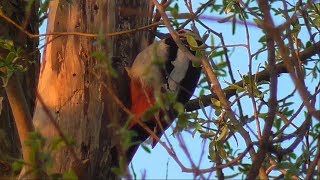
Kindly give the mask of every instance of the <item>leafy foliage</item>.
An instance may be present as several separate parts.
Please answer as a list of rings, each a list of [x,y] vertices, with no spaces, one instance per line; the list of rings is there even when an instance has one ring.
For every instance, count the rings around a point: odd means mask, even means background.
[[[6,86],[8,80],[12,75],[15,72],[25,72],[26,70],[26,65],[25,67],[26,61],[28,64],[28,61],[24,59],[21,57],[22,51],[22,49],[20,48],[15,48],[15,47],[12,41],[6,40],[0,38],[0,47],[3,51],[4,50],[9,52],[4,57],[0,55],[0,67],[1,71],[0,72],[0,76],[5,84],[2,86]],[[29,62],[31,63],[33,62],[31,61]]]

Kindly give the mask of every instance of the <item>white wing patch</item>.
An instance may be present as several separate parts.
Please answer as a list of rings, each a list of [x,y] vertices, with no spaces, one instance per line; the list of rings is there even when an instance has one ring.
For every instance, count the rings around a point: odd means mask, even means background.
[[[185,76],[188,69],[189,64],[189,60],[188,59],[180,49],[178,49],[177,55],[175,61],[171,62],[174,67],[171,73],[170,74],[168,79],[169,91],[177,91],[179,87],[180,82],[182,81]]]

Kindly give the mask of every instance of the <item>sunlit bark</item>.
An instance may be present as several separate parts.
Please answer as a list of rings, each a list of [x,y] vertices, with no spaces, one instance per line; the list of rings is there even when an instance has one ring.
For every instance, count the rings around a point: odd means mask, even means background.
[[[128,34],[118,37],[106,37],[100,45],[97,40],[84,36],[75,36],[71,35],[58,37],[54,36],[48,36],[46,42],[51,42],[46,46],[38,87],[38,99],[34,116],[34,122],[36,129],[40,131],[42,135],[51,140],[60,136],[59,129],[65,136],[74,140],[76,145],[71,147],[75,152],[76,157],[74,157],[70,148],[63,148],[54,154],[55,163],[51,171],[61,173],[72,169],[77,172],[80,178],[115,178],[111,171],[111,167],[118,166],[118,156],[122,156],[120,140],[119,129],[127,119],[127,116],[114,101],[112,96],[117,96],[125,105],[129,105],[128,90],[128,79],[123,66],[128,66],[138,51],[141,43],[142,33]],[[140,27],[146,24],[147,18],[143,16],[131,16],[121,11],[121,7],[137,9],[147,9],[149,1],[97,1],[90,0],[86,1],[74,1],[70,4],[66,1],[50,1],[47,33],[56,32],[73,32],[96,33],[105,33],[131,29],[136,27]],[[106,71],[105,64],[111,64],[118,74],[117,78],[110,76]],[[100,61],[93,57],[92,52],[105,53],[106,57]],[[114,94],[110,94],[98,79],[102,78],[107,87],[113,89]],[[58,122],[59,128],[54,127],[52,121]],[[48,109],[52,117],[47,114]]]

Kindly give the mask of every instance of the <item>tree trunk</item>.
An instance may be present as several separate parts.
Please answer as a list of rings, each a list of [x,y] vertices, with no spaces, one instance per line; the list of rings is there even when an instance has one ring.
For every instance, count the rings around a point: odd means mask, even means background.
[[[23,52],[22,56],[25,62],[29,61],[33,61],[33,63],[26,63],[27,71],[22,73],[15,73],[16,80],[12,81],[9,78],[9,84],[15,85],[20,84],[21,85],[23,92],[19,94],[22,98],[26,100],[27,109],[29,109],[29,114],[33,114],[35,102],[35,91],[38,78],[40,59],[39,51],[37,51],[38,43],[39,43],[38,39],[31,39],[24,33],[12,25],[0,18],[0,37],[4,39],[11,40],[14,44],[15,48],[22,48]],[[0,97],[2,97],[0,112],[0,163],[7,163],[5,164],[0,164],[0,176],[1,175],[11,174],[10,168],[1,168],[12,163],[13,158],[21,158],[21,148],[16,126],[7,95],[9,93],[14,93],[15,89],[10,92],[5,92],[4,88],[0,88]],[[0,3],[0,7],[3,7],[2,12],[8,17],[21,26],[27,31],[33,34],[38,34],[39,24],[38,12],[39,4],[35,2],[27,8],[27,1],[19,0],[14,1],[10,0],[2,0]],[[8,52],[0,48],[0,56],[6,57]],[[2,80],[0,82],[1,87],[3,86]]]
[[[79,172],[80,178],[100,179],[107,178],[118,178],[111,171],[111,167],[118,166],[119,156],[121,157],[121,136],[120,129],[127,119],[127,115],[114,100],[115,96],[119,98],[126,107],[130,104],[129,91],[129,82],[124,67],[130,65],[135,56],[140,50],[141,42],[144,33],[139,32],[132,34],[127,34],[115,37],[107,37],[98,41],[89,37],[72,35],[47,37],[47,42],[51,42],[46,46],[38,87],[38,98],[33,120],[36,128],[49,140],[59,137],[59,128],[65,136],[74,140],[76,145],[71,147],[75,150],[76,158],[72,155],[72,150],[66,147],[58,150],[54,155],[54,165],[50,172],[61,173],[71,169]],[[50,1],[47,33],[58,32],[102,33],[102,37],[106,33],[131,29],[143,26],[148,22],[147,16],[137,16],[137,14],[128,14],[122,9],[147,12],[149,1],[134,0],[126,1],[103,0],[99,1],[91,0],[76,0],[71,2],[67,1]],[[108,65],[112,65],[113,69],[117,71],[117,78],[111,76]],[[106,55],[104,59],[99,62],[97,56],[93,57],[92,52],[98,52],[99,56]],[[58,130],[51,122],[55,121],[59,126]],[[104,84],[98,80],[103,79]],[[76,160],[80,158],[81,164]],[[47,113],[48,109],[52,117]],[[111,89],[114,94],[110,93]]]

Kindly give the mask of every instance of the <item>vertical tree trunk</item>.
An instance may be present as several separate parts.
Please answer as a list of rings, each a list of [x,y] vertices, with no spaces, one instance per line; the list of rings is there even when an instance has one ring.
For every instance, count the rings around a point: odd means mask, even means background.
[[[38,78],[40,60],[39,51],[36,50],[39,42],[38,39],[31,39],[25,34],[12,25],[0,18],[0,38],[13,41],[15,48],[22,48],[23,52],[22,56],[25,61],[33,61],[33,64],[27,63],[25,64],[28,69],[26,72],[20,73],[15,73],[16,80],[10,84],[21,84],[23,91],[21,95],[26,101],[30,114],[33,114],[35,102],[35,91]],[[0,95],[3,99],[1,103],[2,109],[0,109],[0,161],[3,162],[11,162],[13,158],[21,158],[20,143],[17,132],[16,126],[8,99],[7,94],[4,88],[1,88],[0,91]],[[27,1],[19,0],[14,1],[10,0],[1,0],[0,5],[3,13],[18,24],[25,28],[25,30],[33,34],[38,34],[39,24],[38,11],[39,5],[36,0],[32,5],[27,8]],[[6,57],[8,52],[0,48],[0,54],[2,57]],[[0,167],[0,175],[4,175],[11,172],[3,172]],[[0,83],[1,87],[3,86],[1,79]]]
[[[51,139],[59,137],[58,132],[51,122],[46,110],[48,109],[60,128],[65,135],[77,142],[74,147],[77,157],[85,163],[80,165],[83,177],[99,179],[106,178],[117,178],[110,169],[118,163],[117,151],[120,145],[119,129],[127,119],[127,115],[115,102],[113,96],[117,96],[125,105],[129,105],[129,82],[125,72],[124,67],[129,65],[139,50],[141,40],[144,33],[134,33],[112,38],[108,36],[102,44],[97,43],[97,39],[81,36],[68,35],[59,37],[55,36],[48,36],[47,42],[53,41],[46,47],[39,80],[38,91],[39,96],[37,102],[34,117],[35,126],[46,138]],[[126,8],[136,11],[147,11],[149,1],[145,0],[120,1],[108,0],[76,0],[71,2],[67,1],[50,1],[47,33],[62,32],[105,33],[131,29],[145,25],[148,17],[127,14],[122,10]],[[77,170],[79,164],[68,149],[64,148],[59,150],[54,156],[54,164],[52,172],[64,172],[72,168]],[[106,53],[102,65],[111,64],[118,74],[117,78],[109,76],[104,67],[100,68],[102,63],[93,57],[92,52]],[[101,76],[108,88],[114,90],[112,96],[95,75]]]

